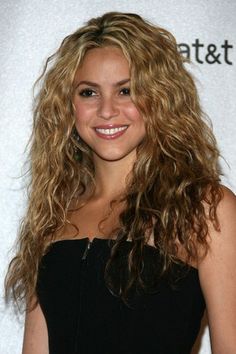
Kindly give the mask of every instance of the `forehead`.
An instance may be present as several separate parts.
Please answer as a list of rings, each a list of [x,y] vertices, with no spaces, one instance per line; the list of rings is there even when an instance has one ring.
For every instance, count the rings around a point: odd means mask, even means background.
[[[105,47],[99,48],[94,48],[87,51],[81,64],[76,71],[75,80],[92,79],[96,78],[101,80],[106,78],[111,80],[114,77],[122,77],[121,79],[129,77],[129,65],[128,61],[120,48],[113,46],[109,46]]]
[[[83,60],[82,65],[83,66],[87,61],[87,63],[91,61],[98,60],[105,61],[107,58],[115,60],[120,60],[127,61],[127,60],[124,55],[122,50],[118,47],[114,46],[110,45],[112,46],[108,46],[102,47],[89,49],[86,53]]]

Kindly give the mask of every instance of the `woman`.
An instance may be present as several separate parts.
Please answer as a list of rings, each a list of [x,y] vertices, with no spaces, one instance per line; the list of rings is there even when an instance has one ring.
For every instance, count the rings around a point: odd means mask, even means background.
[[[27,304],[23,350],[23,354],[70,354],[74,353],[105,354],[123,353],[142,354],[189,354],[198,332],[202,315],[206,304],[209,322],[213,354],[232,354],[236,352],[236,256],[235,219],[236,203],[234,194],[220,184],[218,161],[219,153],[211,130],[205,122],[193,79],[184,66],[184,60],[178,52],[176,42],[170,33],[145,21],[138,15],[112,12],[91,20],[85,26],[64,39],[60,48],[48,61],[42,76],[44,80],[36,102],[30,158],[31,164],[31,181],[28,210],[20,231],[17,254],[11,262],[6,280],[6,296],[12,293],[16,302],[22,300]]]

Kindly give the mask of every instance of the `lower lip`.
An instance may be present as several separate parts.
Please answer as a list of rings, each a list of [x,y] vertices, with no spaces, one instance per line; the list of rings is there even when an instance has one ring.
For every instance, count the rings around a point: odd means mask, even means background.
[[[118,131],[118,132],[111,135],[109,135],[103,134],[95,130],[96,135],[103,139],[108,140],[116,139],[117,138],[121,136],[127,131],[128,127],[127,128],[121,131]]]

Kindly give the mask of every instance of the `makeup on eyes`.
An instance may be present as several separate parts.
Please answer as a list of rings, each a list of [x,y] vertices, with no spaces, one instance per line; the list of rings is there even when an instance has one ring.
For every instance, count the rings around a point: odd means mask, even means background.
[[[90,88],[84,88],[79,91],[79,95],[82,97],[91,97],[95,96],[93,94],[94,92],[96,95],[96,91],[94,89]],[[130,96],[130,88],[128,87],[124,87],[119,90],[119,93],[123,92],[122,95],[126,96]]]
[[[89,97],[93,96],[92,93],[94,93],[94,90],[93,90],[89,88],[84,88],[86,89],[81,89],[83,90],[79,91],[79,95],[82,97]]]

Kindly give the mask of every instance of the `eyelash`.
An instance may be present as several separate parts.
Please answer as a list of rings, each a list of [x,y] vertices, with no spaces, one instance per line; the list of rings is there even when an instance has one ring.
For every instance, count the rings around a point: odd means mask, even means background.
[[[129,92],[124,95],[130,95],[130,88],[122,88],[121,91],[127,90]]]
[[[95,96],[92,94],[97,92],[93,91],[95,90],[90,89],[84,89],[80,91],[79,94],[82,97],[91,97]],[[130,96],[130,88],[122,88],[120,91],[120,92],[125,91],[126,91],[126,93],[122,95],[128,96],[129,94]]]
[[[84,89],[80,91],[79,94],[80,96],[85,97],[90,97],[93,95],[89,93],[94,93],[94,91],[90,89]]]

